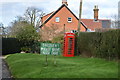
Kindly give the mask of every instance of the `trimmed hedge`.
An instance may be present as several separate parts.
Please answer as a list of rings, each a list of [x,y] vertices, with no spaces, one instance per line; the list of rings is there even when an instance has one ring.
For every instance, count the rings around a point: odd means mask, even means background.
[[[79,41],[78,44],[79,42],[79,46],[78,46],[80,54],[87,57],[96,57],[103,58],[111,60],[112,59],[120,59],[120,49],[119,51],[120,45],[119,46],[120,40],[120,30],[109,30],[111,31],[103,32],[81,32],[79,37],[77,37],[77,41]]]
[[[40,46],[38,41],[30,42],[30,45],[26,46],[23,45],[22,41],[20,41],[16,38],[2,38],[2,55],[12,54],[16,53],[20,53],[21,51],[25,51],[27,54],[27,52],[32,53],[40,53],[40,48],[39,50]]]
[[[14,38],[2,38],[2,55],[5,55],[14,53],[18,53],[22,50],[19,49],[21,48],[19,43],[18,39]]]

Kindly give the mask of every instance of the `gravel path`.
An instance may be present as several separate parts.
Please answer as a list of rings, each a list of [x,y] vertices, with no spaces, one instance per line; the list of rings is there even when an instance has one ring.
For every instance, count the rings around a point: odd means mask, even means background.
[[[0,80],[2,77],[2,80],[4,80],[6,78],[11,78],[11,73],[10,72],[7,64],[3,57],[0,57],[0,65],[2,65],[2,67],[0,66],[1,67],[0,70]]]

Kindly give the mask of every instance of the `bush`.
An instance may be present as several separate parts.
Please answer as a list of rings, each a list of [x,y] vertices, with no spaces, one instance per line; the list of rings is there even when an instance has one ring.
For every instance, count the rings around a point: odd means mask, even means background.
[[[63,45],[64,39],[64,35],[60,35],[55,37],[54,37],[52,41],[52,43],[60,43],[61,45],[61,53],[63,53],[63,50],[64,46],[63,48],[64,43]]]
[[[78,54],[84,55],[88,57],[93,57],[91,56],[95,57],[98,57],[107,59],[111,60],[112,59],[117,59],[119,58],[120,60],[120,52],[119,48],[120,46],[118,44],[120,41],[120,37],[119,33],[120,35],[120,30],[109,30],[111,31],[103,32],[95,32],[89,33],[91,32],[87,33],[80,33],[80,35],[77,40],[78,42],[79,40],[79,47],[78,45],[79,51],[80,53]]]
[[[27,47],[22,47],[21,50],[22,51],[26,53],[27,53],[31,52],[31,48]]]
[[[59,43],[63,44],[64,38],[64,36],[63,35],[59,35],[59,36],[54,37],[52,41],[52,43]]]
[[[25,52],[34,52],[32,53],[36,52],[34,53],[38,52],[38,48],[37,50],[38,46],[37,44],[40,36],[39,35],[36,31],[34,27],[28,23],[26,22],[22,22],[20,23],[24,26],[22,27],[19,26],[19,30],[17,31],[16,32],[16,37],[20,42],[20,44],[22,48],[22,50],[25,50]]]
[[[36,41],[37,42],[33,42],[35,43],[31,46],[30,46],[32,54],[33,53],[40,53],[40,42]]]

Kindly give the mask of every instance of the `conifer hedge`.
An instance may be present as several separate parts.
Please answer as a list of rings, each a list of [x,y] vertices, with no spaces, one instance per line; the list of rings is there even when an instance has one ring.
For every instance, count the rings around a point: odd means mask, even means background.
[[[14,53],[18,53],[22,50],[19,49],[21,49],[20,45],[20,41],[19,43],[18,39],[14,38],[2,38],[2,55],[12,54]]]
[[[81,32],[79,37],[77,37],[77,40],[79,44],[78,49],[79,47],[79,52],[80,52],[79,54],[89,57],[96,57],[108,59],[110,60],[115,59],[120,59],[120,29],[116,30],[112,30],[105,32],[88,32],[84,33],[86,32]]]

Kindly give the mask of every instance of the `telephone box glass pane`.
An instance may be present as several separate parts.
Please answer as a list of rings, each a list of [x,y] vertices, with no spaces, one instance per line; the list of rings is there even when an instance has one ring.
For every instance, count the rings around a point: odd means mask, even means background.
[[[72,54],[73,42],[73,38],[68,38],[68,54]]]

